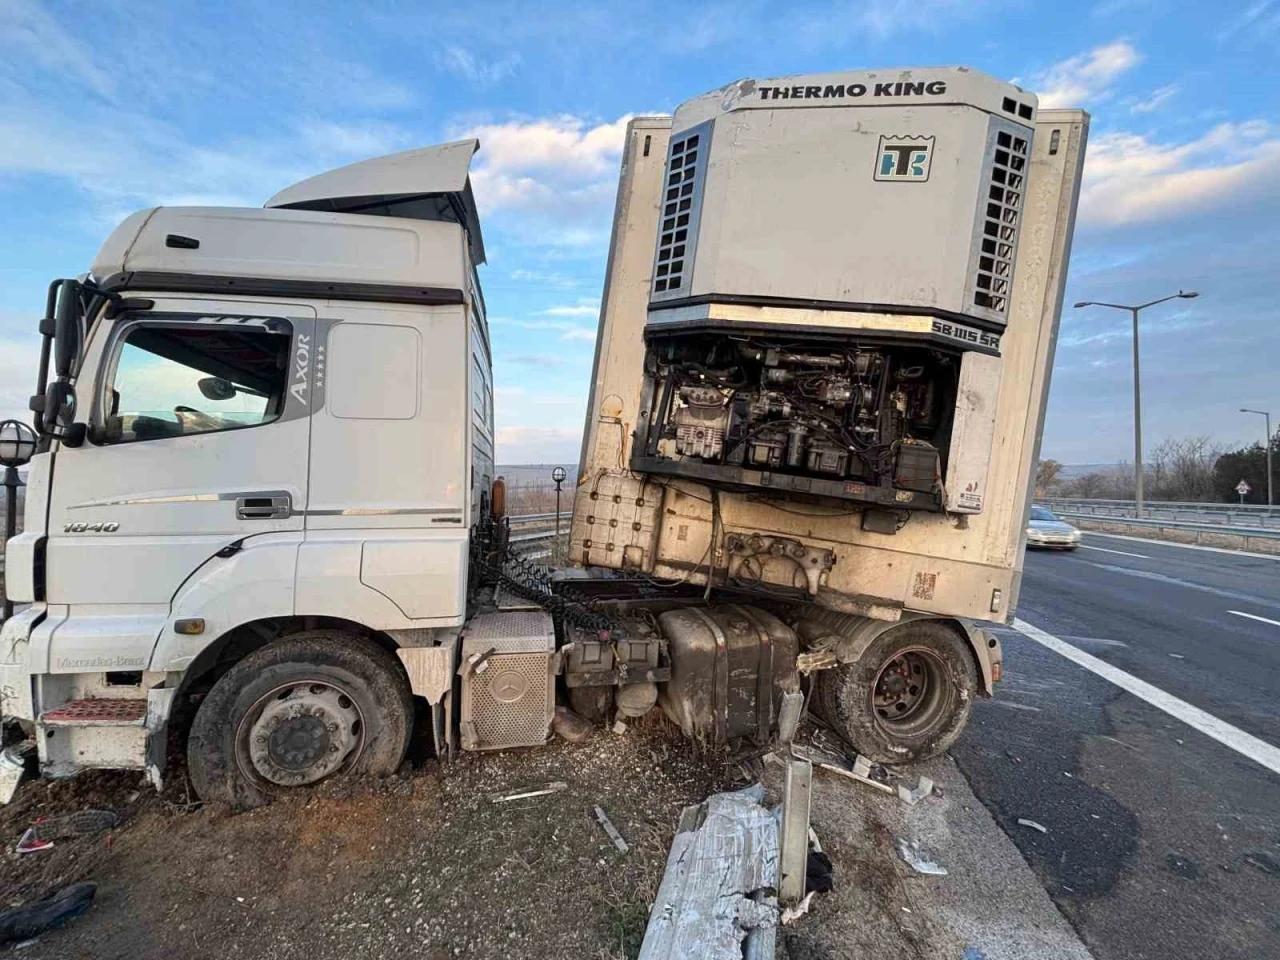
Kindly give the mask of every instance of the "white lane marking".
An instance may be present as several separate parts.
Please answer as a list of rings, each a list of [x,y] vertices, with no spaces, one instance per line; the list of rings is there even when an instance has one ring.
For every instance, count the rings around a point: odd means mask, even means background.
[[[1092,546],[1084,544],[1080,544],[1081,549],[1091,550],[1125,556],[1146,559],[1150,559],[1150,556],[1127,552]]]
[[[1083,534],[1090,537],[1102,537],[1138,543],[1153,546],[1163,546],[1225,554],[1238,557],[1273,560],[1280,561],[1280,554],[1269,554],[1183,543],[1099,532],[1088,530],[1082,530]]]
[[[1104,661],[1020,619],[1014,619],[1014,627],[1029,638],[1163,711],[1275,773],[1280,774],[1280,749]]]
[[[1280,621],[1240,611],[1232,610],[1228,610],[1227,612],[1234,615],[1277,626],[1280,626]]]

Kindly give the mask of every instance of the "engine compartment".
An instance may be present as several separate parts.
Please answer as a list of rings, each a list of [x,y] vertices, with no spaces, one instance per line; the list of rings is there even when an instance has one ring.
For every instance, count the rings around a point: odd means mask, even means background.
[[[646,345],[645,386],[631,466],[635,471],[692,477],[736,487],[760,487],[929,510],[942,510],[943,488],[961,357],[940,348],[853,338],[705,332],[651,335]]]

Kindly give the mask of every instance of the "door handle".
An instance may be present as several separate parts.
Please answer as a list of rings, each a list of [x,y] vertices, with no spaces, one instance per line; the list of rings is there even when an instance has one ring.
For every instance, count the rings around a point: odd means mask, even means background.
[[[238,519],[246,520],[255,519],[281,519],[288,518],[291,514],[291,498],[287,495],[250,497],[239,497],[236,502],[236,515]]]

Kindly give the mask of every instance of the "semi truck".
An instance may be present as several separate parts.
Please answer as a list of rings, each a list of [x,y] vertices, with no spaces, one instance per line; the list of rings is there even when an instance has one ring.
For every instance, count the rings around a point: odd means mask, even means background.
[[[937,755],[960,734],[976,697],[992,695],[1003,665],[999,640],[980,623],[1012,617],[1088,127],[1081,110],[1039,110],[1034,94],[965,67],[746,79],[686,102],[669,117],[635,117],[626,133],[565,568],[549,570],[514,554],[495,464],[491,342],[478,273],[486,255],[469,170],[478,142],[464,140],[355,163],[287,187],[260,208],[158,207],[131,215],[108,237],[87,273],[49,285],[32,410],[42,445],[30,465],[23,533],[6,546],[7,593],[23,606],[0,631],[0,707],[35,736],[42,772],[56,778],[95,768],[139,769],[160,787],[171,733],[185,739],[188,774],[200,797],[248,807],[341,773],[384,775],[398,770],[415,735],[443,754],[545,744],[560,704],[596,721],[662,711],[689,736],[711,742],[787,740],[808,706],[866,757],[892,763]]]

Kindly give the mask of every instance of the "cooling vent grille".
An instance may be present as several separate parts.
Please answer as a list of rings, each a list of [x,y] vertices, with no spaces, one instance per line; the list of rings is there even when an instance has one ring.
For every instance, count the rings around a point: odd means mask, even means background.
[[[985,210],[981,219],[980,246],[974,275],[973,304],[1003,316],[1007,314],[1022,206],[1024,198],[1030,143],[1025,131],[998,129],[995,133],[994,149],[986,195],[981,202]]]
[[[706,159],[710,144],[710,124],[703,124],[682,133],[672,141],[669,148],[655,262],[653,288],[655,294],[687,289],[691,273],[693,247],[695,242]]]
[[[546,741],[554,707],[549,657],[544,654],[507,654],[490,657],[488,668],[479,674],[473,674],[470,680],[469,711],[479,749],[499,749],[509,747],[538,745]]]

